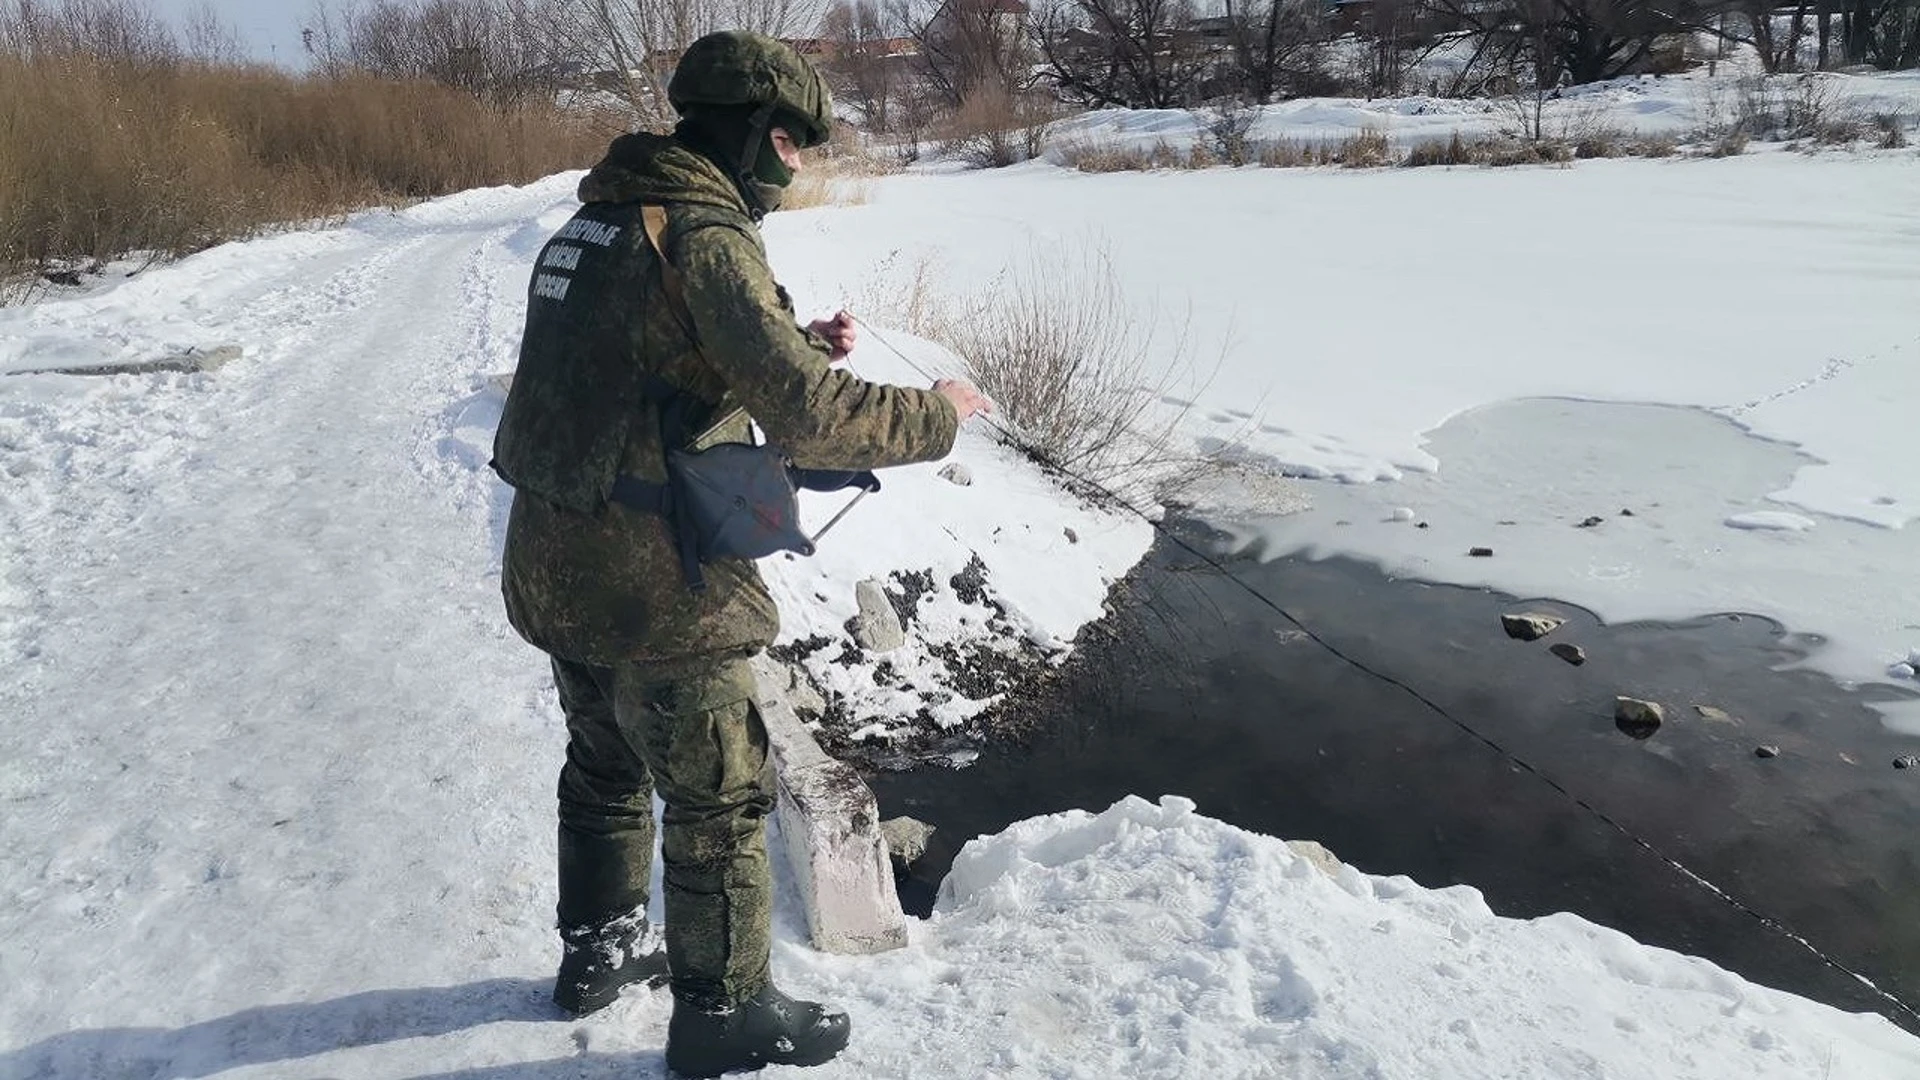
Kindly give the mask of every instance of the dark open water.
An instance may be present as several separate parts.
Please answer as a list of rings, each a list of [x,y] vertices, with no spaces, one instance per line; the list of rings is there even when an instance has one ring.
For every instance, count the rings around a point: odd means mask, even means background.
[[[1083,634],[1075,659],[1034,704],[1038,722],[1024,745],[987,749],[972,767],[871,775],[884,817],[909,813],[941,829],[901,895],[921,913],[963,841],[1033,815],[1073,808],[1100,810],[1124,795],[1186,794],[1208,815],[1272,836],[1318,840],[1362,871],[1407,874],[1426,886],[1472,884],[1504,916],[1571,911],[1649,943],[1703,956],[1750,979],[1853,1010],[1874,1009],[1917,1031],[1920,1023],[1698,885],[1402,691],[1337,660],[1224,577],[1162,541],[1116,599],[1117,615]],[[1683,623],[1606,626],[1572,606],[1389,578],[1356,562],[1232,559],[1233,574],[1286,606],[1335,646],[1407,683],[1638,835],[1912,1004],[1920,1004],[1920,771],[1890,765],[1920,745],[1885,730],[1865,701],[1886,687],[1851,693],[1816,672],[1775,670],[1803,655],[1805,643],[1760,617],[1719,616]],[[1616,730],[1611,699],[1620,692],[1669,704],[1670,722],[1645,742]],[[1558,611],[1571,621],[1546,640],[1527,644],[1507,639],[1497,616],[1521,608]],[[1584,646],[1590,660],[1575,668],[1545,651],[1562,640]],[[1724,708],[1737,722],[1707,721],[1689,707],[1696,701]],[[1760,744],[1779,746],[1779,758],[1756,758]]]

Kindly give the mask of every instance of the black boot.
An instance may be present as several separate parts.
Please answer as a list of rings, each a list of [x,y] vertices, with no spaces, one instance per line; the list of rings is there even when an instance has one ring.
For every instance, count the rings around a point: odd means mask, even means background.
[[[733,1007],[717,1010],[705,1009],[676,998],[668,1030],[666,1060],[670,1070],[681,1077],[706,1078],[737,1069],[755,1069],[768,1064],[815,1066],[831,1060],[850,1040],[850,1019],[845,1013],[827,1011],[821,1004],[788,998],[769,983],[759,993]]]
[[[563,954],[553,992],[554,1003],[574,1016],[586,1016],[615,1001],[623,987],[644,980],[651,986],[664,985],[668,976],[667,957],[643,912],[637,911],[591,927],[561,927]]]

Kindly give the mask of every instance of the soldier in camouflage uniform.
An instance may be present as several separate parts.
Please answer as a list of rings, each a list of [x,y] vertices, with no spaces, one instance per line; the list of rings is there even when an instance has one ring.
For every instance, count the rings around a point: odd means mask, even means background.
[[[986,403],[967,383],[940,381],[930,391],[875,384],[829,366],[854,344],[845,313],[802,330],[770,270],[757,227],[799,166],[798,150],[827,138],[832,104],[818,72],[781,42],[732,31],[693,43],[672,78],[668,96],[683,118],[672,138],[637,133],[618,138],[578,188],[583,208],[543,249],[533,275],[520,361],[495,442],[495,468],[515,489],[504,554],[503,589],[511,625],[550,658],[570,737],[559,784],[559,905],[563,957],[554,1000],[582,1016],[612,1001],[624,985],[670,972],[674,1001],[666,1058],[675,1072],[703,1076],[768,1062],[820,1064],[839,1052],[850,1034],[846,1015],[784,997],[769,982],[770,886],[763,828],[773,800],[766,731],[753,703],[749,657],[775,640],[779,614],[752,561],[721,558],[703,564],[704,588],[689,587],[669,520],[611,499],[617,476],[666,483],[662,385],[696,407],[702,444],[749,441],[749,417],[801,467],[859,470],[934,460],[948,454],[960,423]],[[664,801],[665,956],[659,952],[646,919],[655,790]],[[643,206],[665,206],[660,257],[644,229]]]

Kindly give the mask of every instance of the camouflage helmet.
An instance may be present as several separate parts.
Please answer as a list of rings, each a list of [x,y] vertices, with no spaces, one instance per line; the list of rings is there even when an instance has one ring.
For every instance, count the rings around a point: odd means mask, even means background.
[[[668,101],[681,115],[701,106],[771,106],[784,122],[798,121],[802,130],[788,131],[802,147],[825,142],[831,130],[832,104],[829,91],[819,72],[793,48],[775,38],[744,31],[722,31],[704,36],[690,45],[677,66],[668,85]]]

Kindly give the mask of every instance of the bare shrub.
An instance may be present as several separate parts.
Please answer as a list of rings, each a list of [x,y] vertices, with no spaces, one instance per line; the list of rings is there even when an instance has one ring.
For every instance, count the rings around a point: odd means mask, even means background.
[[[1710,158],[1721,158],[1737,156],[1745,153],[1748,143],[1748,137],[1744,132],[1734,131],[1723,135],[1709,142],[1702,151],[1702,156]]]
[[[823,206],[861,205],[867,202],[872,179],[898,171],[899,166],[891,160],[869,152],[858,140],[858,136],[842,126],[835,129],[834,138],[811,153],[805,168],[797,174],[784,195],[782,206],[787,209],[804,209]]]
[[[1109,173],[1127,171],[1144,171],[1152,167],[1148,161],[1149,152],[1141,147],[1115,142],[1101,142],[1085,139],[1072,139],[1056,145],[1052,152],[1052,158],[1065,167],[1088,173]]]
[[[796,175],[781,199],[781,208],[787,210],[802,210],[822,207],[864,205],[869,199],[870,185],[862,179],[838,176],[811,168]]]
[[[1873,125],[1860,109],[1846,99],[1838,82],[1818,73],[1786,77],[1751,76],[1740,80],[1730,88],[1717,84],[1709,87],[1697,103],[1702,122],[1696,137],[1710,144],[1729,143],[1732,135],[1771,141],[1809,140],[1820,145],[1844,145],[1873,136]]]
[[[1679,144],[1670,136],[1632,138],[1613,129],[1591,128],[1577,139],[1549,139],[1531,140],[1499,135],[1464,138],[1457,132],[1445,141],[1430,141],[1413,146],[1401,164],[1406,167],[1467,165],[1510,166],[1541,164],[1563,164],[1571,160],[1628,156],[1665,157],[1676,153]]]
[[[1473,146],[1456,131],[1446,141],[1432,140],[1419,143],[1410,148],[1408,155],[1402,163],[1404,167],[1456,166],[1475,163],[1483,158],[1477,156]]]
[[[1672,156],[1678,152],[1679,144],[1677,139],[1670,135],[1652,135],[1639,138],[1633,144],[1631,152],[1636,156],[1652,158],[1662,158]]]
[[[988,87],[977,91],[947,118],[941,143],[943,151],[975,168],[998,168],[1039,157],[1052,122],[1058,117],[1058,110],[1043,95],[1011,93]]]
[[[1873,124],[1877,134],[1875,145],[1881,149],[1902,149],[1909,145],[1902,118],[1892,113],[1880,113],[1873,116]]]
[[[1322,164],[1337,164],[1350,168],[1363,168],[1378,167],[1392,164],[1390,144],[1386,133],[1372,128],[1365,128],[1359,133],[1331,145],[1331,154]]]
[[[1203,126],[1211,142],[1211,149],[1221,162],[1235,166],[1247,165],[1255,159],[1257,150],[1251,138],[1251,132],[1261,112],[1240,98],[1233,97],[1221,101],[1204,120]]]
[[[1610,158],[1622,156],[1628,153],[1630,148],[1621,132],[1611,129],[1597,129],[1588,132],[1572,142],[1571,149],[1572,156],[1577,159]]]
[[[935,261],[931,254],[922,253],[908,260],[900,249],[896,249],[877,262],[850,302],[851,308],[926,339],[937,340],[945,306],[939,292]]]
[[[1057,144],[1050,153],[1060,164],[1083,172],[1102,173],[1203,168],[1212,163],[1203,150],[1196,156],[1196,148],[1185,151],[1176,148],[1163,139],[1147,145],[1108,141],[1103,142],[1081,139]]]
[[[1574,159],[1574,148],[1565,142],[1551,139],[1495,142],[1486,162],[1489,166],[1502,167],[1543,164],[1564,164]]]
[[[1177,431],[1186,408],[1163,403],[1192,398],[1198,390],[1186,321],[1139,310],[1129,303],[1106,253],[1090,246],[1076,254],[1036,254],[1006,273],[990,292],[955,305],[937,322],[935,339],[966,360],[971,376],[993,401],[1021,442],[1047,462],[1112,489],[1162,481],[1169,473],[1203,467],[1206,459],[1196,451],[1182,451]]]
[[[1312,163],[1312,153],[1309,147],[1299,141],[1284,139],[1261,141],[1257,148],[1256,159],[1261,166],[1271,168],[1290,168],[1306,166]]]

